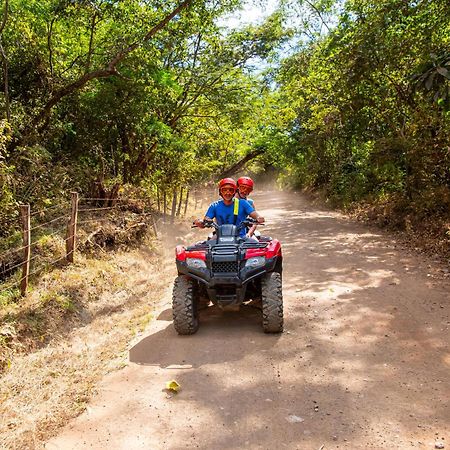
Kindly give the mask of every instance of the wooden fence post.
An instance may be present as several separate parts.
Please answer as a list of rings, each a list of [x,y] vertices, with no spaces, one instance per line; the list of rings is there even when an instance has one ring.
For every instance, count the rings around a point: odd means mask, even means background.
[[[78,192],[71,192],[71,215],[70,219],[68,223],[67,231],[66,246],[66,258],[67,262],[73,263],[74,257],[74,253],[76,245],[77,219],[78,211]]]
[[[31,249],[30,245],[31,241],[30,218],[30,204],[27,205],[21,205],[20,208],[22,223],[23,244],[24,250],[24,258],[22,268],[22,277],[20,285],[21,296],[25,296],[28,285],[28,280],[30,265],[30,261]]]

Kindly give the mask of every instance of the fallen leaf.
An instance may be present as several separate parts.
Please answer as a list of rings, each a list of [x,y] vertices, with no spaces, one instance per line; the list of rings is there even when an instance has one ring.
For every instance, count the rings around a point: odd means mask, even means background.
[[[173,380],[166,382],[166,389],[174,392],[178,392],[181,388],[177,381]]]

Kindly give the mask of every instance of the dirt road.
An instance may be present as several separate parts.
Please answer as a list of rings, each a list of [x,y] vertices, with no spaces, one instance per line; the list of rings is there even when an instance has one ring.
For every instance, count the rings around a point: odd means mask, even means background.
[[[172,253],[167,258],[166,266],[161,268],[162,291],[148,293],[149,302],[160,301],[159,311],[146,333],[130,346],[128,366],[106,377],[85,413],[67,425],[60,435],[47,443],[47,449],[241,449],[367,449],[450,448],[450,283],[437,264],[402,249],[391,237],[348,220],[336,213],[313,207],[297,194],[269,193],[274,207],[264,209],[261,195],[254,197],[268,224],[263,233],[278,237],[283,242],[284,270],[285,332],[281,335],[265,335],[261,330],[260,311],[249,307],[240,312],[223,312],[211,307],[201,313],[201,327],[195,336],[177,337],[172,325],[170,303],[171,288],[165,280],[175,276]],[[166,381],[176,379],[183,389],[172,397],[163,391]],[[193,233],[176,238],[179,243],[193,240]],[[194,231],[197,238],[206,232]]]

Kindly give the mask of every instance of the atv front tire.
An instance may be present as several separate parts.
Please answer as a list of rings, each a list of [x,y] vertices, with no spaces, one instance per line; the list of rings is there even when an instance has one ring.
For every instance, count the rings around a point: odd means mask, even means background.
[[[197,307],[194,296],[194,288],[193,281],[184,275],[179,275],[174,282],[172,303],[173,321],[175,329],[179,335],[187,335],[194,334],[198,329],[199,325]]]
[[[265,275],[261,281],[262,305],[263,327],[264,333],[278,333],[283,331],[283,308],[282,287],[281,274],[276,272],[272,272]]]

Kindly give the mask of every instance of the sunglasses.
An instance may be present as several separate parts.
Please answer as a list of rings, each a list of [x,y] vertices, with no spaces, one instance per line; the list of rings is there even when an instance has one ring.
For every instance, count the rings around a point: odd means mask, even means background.
[[[233,188],[221,188],[221,192],[224,193],[234,193],[235,191],[235,189]]]

